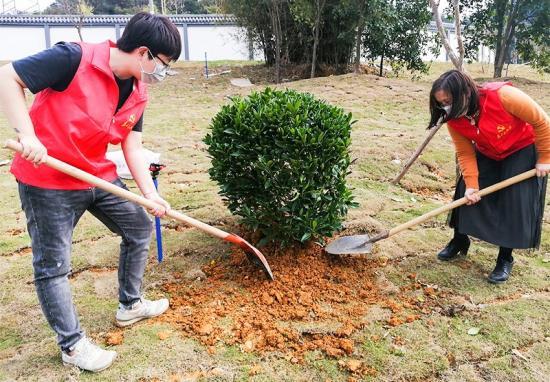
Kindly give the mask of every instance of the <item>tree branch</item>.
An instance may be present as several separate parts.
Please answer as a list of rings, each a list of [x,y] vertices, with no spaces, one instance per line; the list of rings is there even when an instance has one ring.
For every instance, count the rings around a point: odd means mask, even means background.
[[[463,64],[461,60],[457,57],[455,52],[451,47],[449,41],[447,37],[445,28],[444,28],[443,24],[439,10],[439,0],[430,0],[430,3],[432,10],[434,16],[436,21],[436,25],[444,46],[451,60],[456,68],[461,71],[464,71]]]
[[[460,15],[459,0],[453,0],[455,28],[456,32],[456,37],[458,44],[460,66],[463,67],[463,63],[465,54],[464,46],[462,36],[461,26],[460,19]]]

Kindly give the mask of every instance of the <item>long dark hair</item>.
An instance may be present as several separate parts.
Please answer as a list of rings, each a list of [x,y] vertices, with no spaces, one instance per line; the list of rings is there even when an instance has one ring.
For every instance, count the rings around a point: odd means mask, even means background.
[[[440,118],[443,117],[443,122],[460,117],[465,114],[469,116],[476,116],[479,110],[479,97],[478,86],[472,78],[467,74],[457,70],[451,70],[442,74],[433,84],[430,93],[429,105],[431,118],[428,128],[429,129],[435,126]],[[450,113],[447,115],[435,97],[435,93],[441,90],[452,96],[452,107]]]

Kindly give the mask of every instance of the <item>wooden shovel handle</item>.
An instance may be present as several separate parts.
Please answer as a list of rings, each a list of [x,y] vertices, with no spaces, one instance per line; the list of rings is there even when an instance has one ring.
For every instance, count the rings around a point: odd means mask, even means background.
[[[424,149],[428,144],[435,134],[441,127],[443,124],[443,117],[444,116],[440,117],[435,126],[430,129],[428,134],[424,141],[420,145],[411,156],[405,164],[401,172],[392,180],[391,184],[398,184],[402,178],[415,161],[420,155]]]
[[[103,190],[133,202],[149,209],[157,208],[158,204],[151,201],[141,196],[117,186],[109,182],[88,173],[52,157],[48,155],[45,164],[50,167],[78,179],[95,186]],[[222,239],[229,239],[234,236],[224,231],[183,214],[170,209],[165,216],[182,222],[206,232]],[[21,144],[13,140],[9,140],[5,142],[5,147],[21,153],[23,150]]]
[[[400,225],[395,227],[388,231],[388,237],[421,223],[444,212],[446,212],[466,204],[468,200],[464,197],[429,212],[425,214]],[[530,178],[536,175],[536,169],[532,169],[490,186],[483,189],[478,192],[481,197],[485,196],[509,186]]]

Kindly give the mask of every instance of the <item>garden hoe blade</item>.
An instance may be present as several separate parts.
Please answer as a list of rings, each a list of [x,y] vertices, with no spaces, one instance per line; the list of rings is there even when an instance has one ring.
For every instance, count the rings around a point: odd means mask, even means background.
[[[333,241],[325,247],[325,251],[331,254],[337,255],[352,254],[359,254],[370,253],[372,246],[369,236],[370,235],[364,234],[362,235],[344,236],[337,239]]]

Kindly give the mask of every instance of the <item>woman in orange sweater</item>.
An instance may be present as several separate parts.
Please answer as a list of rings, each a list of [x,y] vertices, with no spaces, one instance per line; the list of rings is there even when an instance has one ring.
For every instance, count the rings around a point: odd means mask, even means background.
[[[550,120],[541,107],[527,95],[507,82],[496,82],[478,85],[466,74],[452,69],[440,76],[433,84],[430,96],[431,128],[443,116],[455,146],[461,174],[456,187],[455,200],[464,196],[468,199],[468,204],[454,210],[451,215],[450,225],[454,230],[454,237],[438,255],[439,260],[452,260],[460,254],[465,255],[470,247],[469,235],[499,246],[499,251],[495,267],[488,278],[489,282],[498,284],[508,280],[514,263],[512,252],[514,248],[537,248],[540,243],[547,175],[550,171]],[[481,189],[533,168],[537,168],[537,176],[482,198],[476,193]]]

